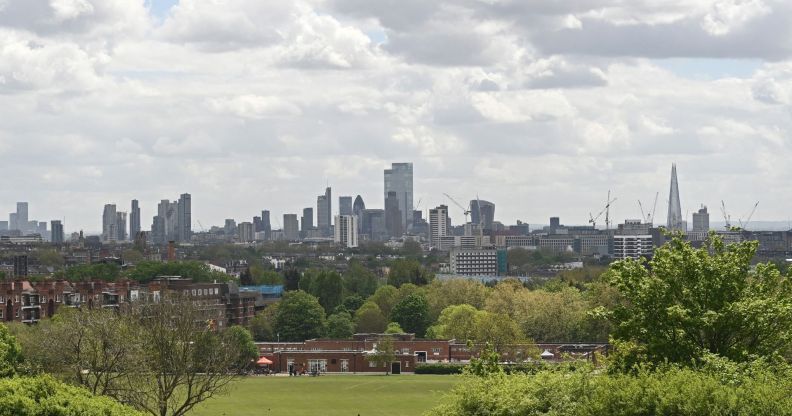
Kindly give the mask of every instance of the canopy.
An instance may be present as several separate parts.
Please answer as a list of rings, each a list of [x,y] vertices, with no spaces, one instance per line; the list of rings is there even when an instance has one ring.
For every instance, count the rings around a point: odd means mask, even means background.
[[[261,357],[257,362],[258,365],[266,365],[273,364],[273,361],[272,361],[265,357]]]

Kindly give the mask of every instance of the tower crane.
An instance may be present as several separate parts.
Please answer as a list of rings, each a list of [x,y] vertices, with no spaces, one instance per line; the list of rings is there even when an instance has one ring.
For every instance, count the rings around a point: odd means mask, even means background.
[[[744,230],[745,230],[750,222],[759,204],[759,201],[757,201],[748,215],[744,223],[741,218],[739,221],[740,225],[740,227]]]
[[[605,207],[595,218],[590,212],[589,214],[590,218],[588,223],[591,223],[594,228],[596,228],[596,223],[599,218],[604,214],[605,214],[606,231],[610,228],[610,223],[611,225],[610,219],[609,212],[611,204],[617,200],[617,198],[611,199],[611,192],[609,189]]]
[[[728,216],[726,209],[725,203],[722,199],[721,204],[721,212],[723,216],[725,224],[725,228],[728,230],[732,229],[731,228],[731,218],[729,214]]]
[[[449,199],[452,203],[459,207],[463,211],[465,218],[465,223],[468,223],[468,216],[470,212],[469,208],[465,208],[455,200],[448,194],[447,193],[443,193],[443,195]]]
[[[654,205],[651,212],[645,212],[643,207],[642,204],[641,200],[638,200],[638,204],[641,211],[642,219],[647,224],[653,224],[654,215],[656,208],[657,204],[657,200],[659,196],[659,191],[656,195],[654,202]]]

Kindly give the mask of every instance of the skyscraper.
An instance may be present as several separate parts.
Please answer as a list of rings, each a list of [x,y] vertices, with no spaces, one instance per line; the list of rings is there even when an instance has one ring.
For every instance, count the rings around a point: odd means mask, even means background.
[[[439,248],[440,244],[441,238],[448,235],[449,222],[448,219],[448,207],[445,205],[442,205],[430,210],[429,216],[430,222],[430,243],[432,247]]]
[[[339,215],[335,217],[334,242],[346,248],[351,248],[358,247],[357,217],[353,215]]]
[[[317,226],[323,236],[327,237],[331,235],[330,230],[331,230],[332,212],[332,192],[330,187],[327,187],[324,195],[317,196]]]
[[[127,220],[127,212],[116,212],[116,240],[123,241],[127,240],[126,230]]]
[[[265,239],[269,240],[271,237],[271,228],[270,211],[268,210],[264,210],[263,209],[261,218],[262,226],[262,230],[265,234]]]
[[[191,196],[189,193],[185,193],[180,196],[178,204],[177,223],[176,241],[183,242],[189,242],[192,236],[191,219]]]
[[[339,215],[353,215],[352,196],[339,196]]]
[[[401,217],[401,230],[409,230],[411,226],[413,211],[413,167],[412,163],[393,163],[391,169],[384,170],[384,197],[386,202],[391,192],[395,193]]]
[[[495,204],[488,201],[478,199],[470,200],[470,207],[471,223],[478,225],[480,223],[483,227],[483,229],[491,230],[494,221]]]
[[[305,233],[313,229],[313,208],[308,207],[303,209],[303,213],[301,219],[301,232]]]
[[[363,213],[366,209],[365,204],[361,196],[358,194],[354,201],[353,206],[353,215],[357,216],[358,220],[357,222],[358,226],[358,232],[360,233],[362,230],[363,217]]]
[[[158,215],[153,217],[151,232],[152,238],[152,242],[156,245],[161,245],[167,242],[166,228],[165,223],[165,217]]]
[[[19,230],[18,222],[17,217],[17,213],[10,213],[9,216],[9,224],[8,229],[11,230]]]
[[[64,243],[64,230],[62,222],[59,220],[52,220],[50,224],[51,232],[51,242],[55,244],[60,244]]]
[[[697,213],[693,213],[692,216],[693,220],[692,229],[693,232],[709,232],[709,216],[708,211],[706,206],[702,206]]]
[[[252,222],[241,222],[238,226],[238,233],[237,237],[239,242],[248,243],[254,241],[255,238],[253,225]]]
[[[381,209],[366,209],[362,211],[361,226],[361,233],[373,241],[379,241],[387,239],[387,232],[385,224],[385,212]]]
[[[403,221],[403,216],[400,209],[399,202],[396,192],[390,191],[385,201],[385,223],[387,232],[390,237],[400,237],[404,234]]]
[[[130,239],[134,239],[141,230],[141,220],[139,204],[138,200],[135,199],[131,201],[131,209],[129,219],[130,229],[129,227],[130,235]]]
[[[28,202],[17,202],[17,219],[17,228],[24,233],[30,231],[29,220]]]
[[[668,209],[667,224],[667,229],[670,231],[686,231],[686,226],[683,219],[679,192],[677,175],[676,164],[672,164],[671,178]]]
[[[117,221],[116,204],[105,204],[103,212],[103,216],[102,241],[113,241],[117,240]]]
[[[297,217],[297,214],[283,214],[283,234],[285,239],[291,241],[295,241],[299,240],[299,225]]]

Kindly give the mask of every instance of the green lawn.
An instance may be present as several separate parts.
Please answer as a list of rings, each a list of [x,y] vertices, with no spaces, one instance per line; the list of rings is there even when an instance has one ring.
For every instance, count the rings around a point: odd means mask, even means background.
[[[436,405],[442,397],[459,379],[455,376],[409,375],[385,376],[350,376],[292,377],[249,377],[236,382],[230,389],[229,394],[213,398],[192,412],[194,416],[239,415],[281,415],[285,416],[302,415],[386,416],[405,415],[418,415]]]

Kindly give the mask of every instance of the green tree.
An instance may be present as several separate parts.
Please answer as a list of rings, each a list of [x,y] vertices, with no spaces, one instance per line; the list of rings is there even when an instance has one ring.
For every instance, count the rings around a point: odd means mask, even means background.
[[[386,334],[402,334],[405,332],[398,323],[394,322],[389,322],[391,323],[388,323],[387,327],[384,332]]]
[[[490,344],[496,351],[502,352],[508,346],[523,340],[523,336],[516,322],[507,315],[491,313],[486,311],[480,311],[476,316],[475,328],[476,332],[475,338],[478,342]]]
[[[481,282],[470,279],[454,279],[442,280],[436,279],[430,284],[426,286],[427,299],[430,309],[430,315],[433,320],[437,320],[442,311],[449,306],[456,305],[467,304],[479,309],[484,308],[489,291]]]
[[[227,353],[232,355],[233,367],[240,371],[248,370],[254,366],[256,360],[259,356],[259,351],[249,330],[241,326],[234,325],[221,332],[223,345],[228,346]]]
[[[356,259],[350,262],[349,268],[344,275],[343,281],[345,290],[350,293],[359,295],[364,298],[368,297],[376,291],[379,283],[376,275],[357,261]]]
[[[34,256],[42,266],[57,268],[61,267],[65,264],[65,260],[63,256],[57,251],[52,249],[41,249],[34,252]]]
[[[774,357],[788,351],[792,337],[792,283],[788,277],[783,277],[772,264],[759,264],[752,270],[751,262],[759,244],[753,240],[726,246],[718,236],[712,235],[702,249],[697,249],[678,237],[655,251],[654,257],[648,264],[635,260],[627,260],[614,263],[606,277],[607,281],[618,290],[624,301],[609,312],[598,309],[612,320],[615,340],[631,342],[642,348],[649,360],[656,363],[667,361],[678,363],[700,362],[706,354],[713,354],[737,361],[744,361],[753,356]]]
[[[406,283],[411,283],[419,286],[428,284],[434,279],[434,275],[421,266],[419,262],[415,260],[400,259],[392,262],[390,266],[390,271],[388,274],[388,284],[398,287]]]
[[[279,303],[274,303],[276,304],[269,305],[262,311],[256,314],[256,315],[250,322],[250,330],[255,341],[273,341],[277,339],[277,335],[275,331],[277,313]]]
[[[17,374],[17,370],[22,360],[21,348],[15,337],[10,333],[8,329],[4,324],[0,324],[0,378],[9,377],[13,376]]]
[[[355,295],[346,296],[342,302],[342,306],[351,313],[353,313],[359,309],[365,302],[363,298],[358,295],[354,294]]]
[[[391,364],[396,358],[396,352],[393,340],[390,336],[386,336],[379,338],[372,351],[366,353],[364,359],[369,362],[373,362],[378,367],[384,367],[386,375],[389,375]]]
[[[352,319],[352,318],[348,312],[339,312],[330,316],[327,321],[327,337],[334,339],[344,339],[351,338],[355,331],[355,324]]]
[[[395,287],[390,285],[380,286],[376,291],[368,300],[375,303],[379,308],[385,317],[389,317],[392,309],[399,300],[399,290]]]
[[[391,320],[397,323],[408,332],[415,333],[417,337],[423,337],[429,324],[429,318],[428,303],[422,294],[411,294],[395,305],[391,314]]]
[[[322,336],[325,330],[325,310],[315,297],[301,290],[290,292],[285,294],[279,304],[275,321],[275,331],[280,334],[280,339],[284,341],[298,342]]]
[[[47,375],[31,377],[17,377],[0,379],[0,412],[5,415],[51,415],[74,416],[142,416],[141,413],[108,397],[91,395],[88,391],[78,387],[67,385]]]
[[[388,321],[376,303],[372,302],[367,302],[357,310],[355,314],[355,317],[357,332],[362,333],[381,333],[385,328]]]
[[[464,342],[476,338],[476,318],[479,312],[476,308],[470,305],[465,304],[459,305],[449,306],[442,311],[436,325],[432,326],[430,330],[432,338],[453,339]]]

